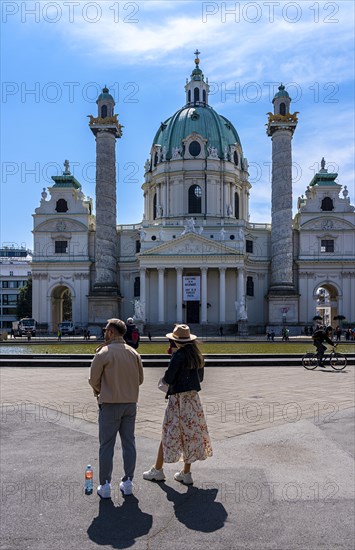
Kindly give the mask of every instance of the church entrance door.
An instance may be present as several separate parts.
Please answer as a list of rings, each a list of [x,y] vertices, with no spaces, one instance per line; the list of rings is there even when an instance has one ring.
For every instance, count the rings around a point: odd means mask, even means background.
[[[199,301],[187,301],[186,304],[186,320],[187,324],[199,323]]]

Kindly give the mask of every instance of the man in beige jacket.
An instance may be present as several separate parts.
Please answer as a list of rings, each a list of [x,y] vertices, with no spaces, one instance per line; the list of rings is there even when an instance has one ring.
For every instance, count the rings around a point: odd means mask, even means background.
[[[108,319],[105,330],[105,343],[97,348],[95,356],[91,364],[89,383],[92,387],[99,404],[99,474],[100,484],[97,491],[101,498],[111,498],[111,481],[113,466],[113,458],[117,432],[120,434],[122,449],[124,472],[120,485],[121,492],[126,495],[132,494],[132,481],[136,464],[135,425],[139,387],[143,382],[143,370],[140,356],[133,348],[126,344],[123,337],[126,331],[125,322],[119,319]]]

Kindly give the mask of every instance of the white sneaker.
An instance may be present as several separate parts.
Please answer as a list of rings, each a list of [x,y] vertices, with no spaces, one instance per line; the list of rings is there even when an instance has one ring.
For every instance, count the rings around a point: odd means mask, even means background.
[[[156,469],[153,465],[149,470],[143,473],[143,479],[153,481],[165,481],[165,477],[164,473],[163,468],[159,469]]]
[[[121,481],[119,487],[122,492],[125,496],[132,495],[133,493],[133,486],[132,481],[129,477],[126,481]]]
[[[97,493],[100,497],[104,499],[108,499],[111,498],[111,484],[106,481],[107,482],[103,485],[99,485],[97,488]]]
[[[174,478],[176,481],[180,482],[185,485],[192,485],[193,483],[191,472],[187,473],[185,473],[182,471],[180,472],[175,473]]]

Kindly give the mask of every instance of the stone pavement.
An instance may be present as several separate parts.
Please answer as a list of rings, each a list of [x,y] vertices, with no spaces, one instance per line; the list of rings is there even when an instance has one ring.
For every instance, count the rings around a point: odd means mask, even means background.
[[[97,495],[85,496],[82,490],[85,465],[90,462],[96,476],[98,469],[97,406],[87,381],[88,370],[75,368],[0,368],[2,412],[1,525],[1,550],[83,550],[95,548],[177,549],[290,550],[354,550],[353,504],[354,490],[354,367],[339,373],[329,370],[306,371],[300,368],[207,368],[201,394],[215,455],[210,459],[193,465],[194,487],[187,488],[175,482],[172,477],[179,465],[166,465],[167,482],[160,484],[143,481],[140,474],[154,462],[166,402],[156,386],[163,371],[158,368],[145,369],[145,382],[141,388],[136,432],[138,456],[135,482],[135,496],[123,499],[116,484],[112,501],[100,501]],[[115,460],[116,481],[122,473],[120,449],[117,442]]]

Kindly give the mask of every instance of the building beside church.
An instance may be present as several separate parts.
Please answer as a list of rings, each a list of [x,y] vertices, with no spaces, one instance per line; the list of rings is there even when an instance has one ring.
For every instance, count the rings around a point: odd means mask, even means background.
[[[290,113],[291,98],[282,84],[273,100],[273,110],[268,116],[267,133],[272,143],[272,189],[271,224],[252,223],[249,214],[250,184],[248,180],[248,165],[239,136],[232,122],[215,111],[209,104],[209,86],[200,67],[196,51],[195,67],[185,86],[185,105],[159,126],[153,139],[142,186],[144,198],[144,217],[138,225],[116,225],[116,140],[122,137],[122,128],[114,111],[115,101],[106,87],[97,99],[98,114],[90,117],[89,126],[96,140],[96,183],[95,216],[91,199],[85,199],[80,183],[73,177],[66,160],[63,175],[53,177],[54,185],[43,192],[41,202],[34,215],[33,290],[33,316],[54,331],[63,316],[63,296],[69,292],[72,300],[72,319],[75,324],[97,330],[111,317],[126,318],[133,315],[147,330],[160,332],[177,321],[195,325],[198,334],[214,332],[221,326],[231,332],[265,333],[266,327],[278,329],[287,324],[292,333],[301,333],[318,312],[324,322],[332,322],[335,316],[344,315],[349,322],[355,321],[355,214],[346,188],[335,182],[337,174],[327,172],[325,160],[298,202],[297,214],[292,218],[292,139],[298,123],[297,113]]]
[[[17,307],[19,294],[22,287],[26,286],[31,275],[31,265],[32,255],[30,251],[24,248],[16,248],[13,246],[3,246],[0,250],[0,330],[4,329],[4,332],[10,332],[13,322],[17,320]]]

